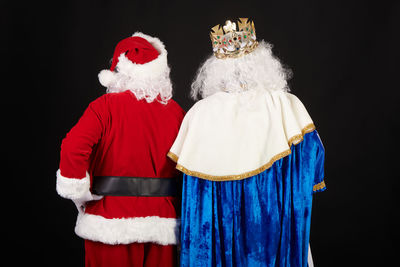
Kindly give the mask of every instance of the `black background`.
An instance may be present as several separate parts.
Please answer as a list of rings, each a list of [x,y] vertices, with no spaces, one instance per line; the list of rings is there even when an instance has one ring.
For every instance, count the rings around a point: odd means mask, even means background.
[[[109,68],[115,44],[137,31],[161,38],[167,48],[175,99],[186,111],[195,103],[188,96],[191,82],[199,66],[212,51],[208,33],[211,27],[228,19],[247,17],[254,19],[258,38],[274,44],[273,52],[295,73],[290,81],[291,91],[303,101],[316,125],[326,149],[326,175],[327,191],[315,195],[312,219],[311,244],[315,266],[387,266],[396,256],[399,237],[397,215],[399,211],[397,190],[398,182],[399,87],[398,83],[400,7],[395,1],[214,1],[99,1],[1,2],[1,50],[3,63],[1,92],[3,165],[7,171],[2,174],[2,222],[2,242],[15,267],[34,263],[40,266],[84,266],[84,242],[74,234],[76,210],[72,202],[59,197],[55,190],[55,173],[58,168],[60,143],[63,137],[76,122],[90,102],[106,92],[97,79],[98,71]]]

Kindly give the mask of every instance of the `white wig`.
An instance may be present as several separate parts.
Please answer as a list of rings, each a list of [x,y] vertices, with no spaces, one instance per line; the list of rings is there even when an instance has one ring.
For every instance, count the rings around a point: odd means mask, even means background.
[[[253,52],[238,58],[233,58],[219,59],[212,55],[207,59],[199,69],[191,87],[191,97],[196,100],[200,97],[205,98],[220,91],[236,92],[240,92],[251,89],[273,91],[278,90],[289,91],[287,81],[291,75],[290,71],[283,68],[279,60],[274,57],[271,50],[273,46],[262,40]]]

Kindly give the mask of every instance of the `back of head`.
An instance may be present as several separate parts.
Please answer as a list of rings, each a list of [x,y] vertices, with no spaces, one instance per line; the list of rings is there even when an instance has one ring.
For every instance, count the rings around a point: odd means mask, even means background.
[[[128,90],[132,91],[138,100],[144,99],[149,103],[155,100],[165,104],[172,98],[172,86],[169,75],[170,71],[167,61],[167,52],[162,42],[157,38],[153,37],[137,32],[131,37],[124,39],[118,43],[115,49],[110,70],[102,70],[99,74],[100,83],[107,88],[107,92],[122,92]]]
[[[264,41],[257,42],[255,38],[255,29],[248,33],[242,29],[236,31],[236,26],[228,21],[226,26],[230,26],[225,33],[219,30],[219,35],[211,33],[214,49],[214,54],[208,57],[199,69],[197,74],[192,84],[191,95],[193,99],[204,98],[220,91],[235,92],[242,92],[248,90],[285,91],[289,91],[287,81],[290,77],[290,71],[283,68],[279,60],[272,53],[272,46]],[[249,43],[242,42],[246,38],[250,39],[253,41]],[[222,42],[217,43],[219,38]],[[218,29],[216,25],[213,30]],[[248,19],[239,19],[247,21]],[[254,22],[251,26],[254,28]]]

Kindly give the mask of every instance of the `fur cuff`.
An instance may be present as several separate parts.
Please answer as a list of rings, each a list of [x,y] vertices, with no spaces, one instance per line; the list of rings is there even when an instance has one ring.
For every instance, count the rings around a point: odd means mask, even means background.
[[[88,173],[87,172],[85,177],[80,179],[78,178],[70,178],[62,176],[61,173],[60,169],[59,169],[56,174],[57,178],[56,185],[56,189],[59,195],[65,198],[71,199],[73,200],[82,198],[87,195],[90,189],[90,177]]]

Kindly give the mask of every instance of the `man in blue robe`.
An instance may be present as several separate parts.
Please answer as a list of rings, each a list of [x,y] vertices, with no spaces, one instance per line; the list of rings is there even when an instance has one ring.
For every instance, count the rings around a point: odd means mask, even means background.
[[[271,53],[271,45],[263,41],[257,42],[253,23],[242,17],[237,23],[227,21],[224,27],[214,26],[210,35],[214,52],[200,68],[192,86],[192,98],[201,98],[186,114],[177,137],[168,155],[183,174],[181,229],[181,247],[180,266],[275,266],[306,267],[313,262],[308,260],[312,199],[313,193],[325,190],[324,173],[324,149],[314,124],[301,101],[289,91],[287,83],[288,73]]]

